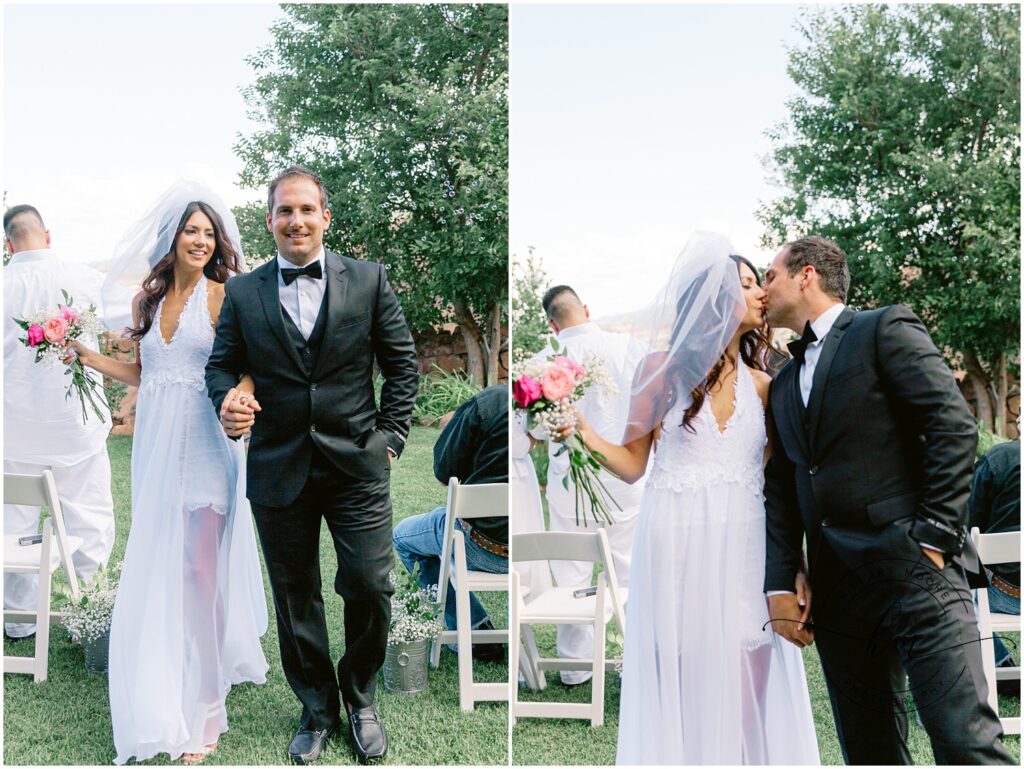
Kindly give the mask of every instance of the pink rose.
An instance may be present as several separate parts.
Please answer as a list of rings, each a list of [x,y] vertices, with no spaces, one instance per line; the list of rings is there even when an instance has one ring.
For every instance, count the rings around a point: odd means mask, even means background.
[[[565,356],[557,356],[554,360],[555,365],[559,366],[567,370],[574,378],[574,382],[579,383],[586,375],[586,369],[570,358]]]
[[[27,332],[27,339],[28,345],[33,347],[36,346],[44,340],[44,331],[42,327],[36,324],[29,325]]]
[[[560,366],[554,365],[546,370],[541,381],[542,391],[545,398],[553,402],[562,400],[570,396],[575,388],[575,379],[573,374]]]
[[[43,326],[43,332],[46,340],[52,344],[63,344],[68,328],[68,322],[62,317],[52,317]]]
[[[514,382],[513,387],[513,396],[515,401],[520,408],[526,408],[541,398],[542,391],[541,384],[536,380],[528,376],[524,375]]]
[[[61,306],[61,314],[64,320],[70,324],[78,320],[80,316],[76,312],[69,307],[65,306]]]

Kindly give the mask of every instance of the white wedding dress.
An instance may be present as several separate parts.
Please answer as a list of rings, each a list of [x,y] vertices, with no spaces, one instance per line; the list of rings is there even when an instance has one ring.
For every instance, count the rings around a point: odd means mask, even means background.
[[[735,387],[735,411],[720,432],[707,397],[692,424],[695,434],[680,426],[687,403],[677,403],[666,416],[640,510],[633,552],[631,585],[627,610],[617,756],[617,764],[820,764],[801,651],[775,635],[769,626],[763,583],[765,564],[765,522],[762,463],[766,439],[765,414],[749,370],[740,362]]]
[[[143,371],[138,396],[132,458],[132,521],[110,633],[109,694],[117,765],[133,757],[141,761],[166,752],[175,760],[184,752],[199,753],[228,729],[225,700],[232,683],[265,683],[268,666],[259,639],[267,630],[268,615],[250,508],[245,495],[245,467],[242,441],[232,442],[224,434],[206,390],[205,369],[214,338],[207,301],[207,280],[202,277],[181,312],[179,326],[168,345],[160,333],[161,302],[152,326],[140,343]]]

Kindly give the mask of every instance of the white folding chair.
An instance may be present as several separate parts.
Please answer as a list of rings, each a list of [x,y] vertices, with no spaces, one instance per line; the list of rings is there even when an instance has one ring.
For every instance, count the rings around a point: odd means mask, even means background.
[[[1021,617],[1017,615],[991,612],[987,589],[975,590],[977,600],[979,629],[981,641],[983,667],[988,686],[989,703],[998,716],[997,680],[1021,680],[1021,666],[996,668],[995,663],[993,632],[1021,632]],[[973,527],[971,534],[980,559],[986,565],[1020,562],[1020,532],[981,534],[978,527]],[[1021,721],[1019,717],[999,717],[1005,734],[1021,734]]]
[[[4,656],[3,672],[33,674],[35,682],[43,682],[47,678],[49,632],[51,622],[59,622],[62,614],[50,611],[51,599],[51,575],[59,568],[63,568],[74,601],[79,597],[78,582],[71,556],[82,544],[82,538],[67,536],[63,516],[52,472],[48,469],[39,475],[4,474],[4,504],[36,505],[49,507],[51,515],[44,521],[41,544],[19,545],[19,535],[4,535],[4,573],[39,574],[36,611],[4,610],[4,620],[14,622],[35,622],[37,626],[33,656]]]
[[[508,517],[508,483],[461,485],[456,477],[449,480],[445,533],[440,562],[441,566],[438,587],[438,601],[444,607],[450,586],[455,589],[457,629],[442,631],[432,645],[431,663],[434,668],[439,666],[441,645],[454,642],[458,644],[458,658],[460,706],[463,711],[471,712],[476,701],[507,701],[509,687],[508,682],[496,683],[481,683],[472,681],[472,646],[473,642],[508,643],[509,632],[505,629],[471,629],[469,592],[488,592],[509,591],[509,575],[469,570],[466,558],[465,534],[455,526],[456,520],[470,520],[483,517]]]
[[[541,593],[528,603],[519,587],[519,575],[512,569],[512,588],[510,596],[510,672],[519,657],[519,647],[525,628],[535,624],[593,624],[594,640],[592,657],[587,659],[543,658],[533,652],[536,675],[542,682],[545,670],[592,670],[592,695],[590,703],[520,702],[518,687],[513,687],[510,713],[513,725],[517,717],[564,718],[588,718],[595,727],[603,724],[605,669],[610,666],[605,655],[606,625],[614,617],[624,632],[625,590],[618,586],[607,536],[602,528],[590,533],[562,532],[538,532],[516,535],[511,538],[511,558],[513,562],[563,560],[588,561],[602,565],[603,569],[597,576],[595,595],[579,598],[575,597],[573,588],[554,587]]]

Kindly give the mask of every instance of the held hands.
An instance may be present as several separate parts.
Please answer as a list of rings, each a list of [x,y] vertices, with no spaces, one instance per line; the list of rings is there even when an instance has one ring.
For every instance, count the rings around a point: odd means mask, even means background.
[[[805,575],[800,571],[795,580],[795,594],[779,594],[768,597],[769,615],[774,632],[800,648],[814,643],[814,632],[809,623],[811,615],[811,589]]]
[[[221,407],[220,420],[225,433],[232,438],[247,435],[255,421],[255,413],[261,411],[261,407],[253,394],[237,388],[231,388],[225,397]]]

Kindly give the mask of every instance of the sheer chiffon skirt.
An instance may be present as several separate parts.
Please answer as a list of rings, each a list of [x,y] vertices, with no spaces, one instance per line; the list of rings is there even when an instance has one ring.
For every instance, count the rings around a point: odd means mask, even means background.
[[[743,484],[723,483],[681,491],[647,485],[634,545],[630,594],[627,612],[617,758],[618,764],[819,764],[819,756],[800,650],[775,636],[770,627],[763,587],[765,552],[765,524],[762,497]]]
[[[132,521],[113,616],[110,641],[109,692],[117,764],[123,764],[132,756],[141,761],[166,752],[172,760],[187,752],[200,752],[228,729],[225,701],[231,685],[244,682],[265,683],[268,666],[259,641],[267,629],[268,615],[251,514],[245,492],[243,445],[224,436],[205,391],[176,384],[140,390],[132,458]]]

